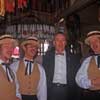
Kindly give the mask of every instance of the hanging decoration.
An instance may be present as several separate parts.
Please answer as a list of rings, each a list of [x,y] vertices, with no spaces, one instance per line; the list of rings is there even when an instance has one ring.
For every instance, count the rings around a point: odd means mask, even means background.
[[[29,0],[18,0],[18,8],[24,9],[23,8],[23,7],[27,7],[27,1]]]
[[[44,38],[48,39],[46,38],[50,39],[53,38],[54,33],[55,35],[55,30],[54,26],[50,25],[42,24],[18,24],[17,29],[16,31],[16,26],[14,25],[8,26],[5,31],[7,33],[13,34],[15,37],[20,38],[25,38],[29,36],[33,36],[32,35],[39,37],[37,38],[46,39]],[[20,34],[16,36],[16,33]]]
[[[15,7],[15,0],[0,0],[0,16],[4,16],[5,14],[5,12],[10,13],[14,13]],[[27,1],[29,0],[18,0],[18,8],[24,9],[22,8],[27,7]]]
[[[0,16],[4,16],[5,14],[5,0],[0,0]]]
[[[5,6],[6,12],[10,13],[14,12],[15,6],[15,0],[5,0]]]

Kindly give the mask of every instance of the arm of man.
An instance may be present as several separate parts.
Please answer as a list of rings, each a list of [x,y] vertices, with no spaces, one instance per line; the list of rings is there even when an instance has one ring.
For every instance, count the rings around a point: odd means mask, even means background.
[[[15,77],[16,90],[16,100],[22,100],[21,95],[19,91],[19,85],[16,74],[18,67],[19,62],[20,61],[16,62],[12,64],[11,64],[10,68],[13,70]]]
[[[45,72],[42,66],[40,66],[39,70],[40,68],[40,79],[38,87],[38,93],[37,94],[38,100],[47,100],[47,90],[46,77]]]
[[[22,100],[21,95],[19,91],[19,84],[15,73],[15,77],[16,89],[16,100]]]
[[[16,100],[22,100],[18,97],[16,97]]]
[[[91,86],[91,80],[88,79],[88,75],[87,72],[88,67],[91,57],[89,57],[85,59],[81,65],[80,68],[77,73],[75,79],[78,86],[85,89],[89,89]]]

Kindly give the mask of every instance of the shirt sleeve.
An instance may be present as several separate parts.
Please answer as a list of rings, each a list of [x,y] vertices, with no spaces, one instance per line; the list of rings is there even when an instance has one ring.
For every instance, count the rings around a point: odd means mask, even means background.
[[[22,100],[21,95],[19,91],[19,85],[16,74],[18,67],[19,62],[19,61],[12,64],[11,65],[10,67],[13,71],[15,75],[15,79],[16,89],[16,97],[20,98]]]
[[[91,80],[88,79],[88,77],[87,73],[88,75],[87,71],[91,57],[89,57],[85,59],[80,67],[80,68],[77,73],[75,79],[78,86],[85,89],[89,89],[91,86]]]
[[[19,61],[15,61],[17,62],[12,63],[10,66],[11,69],[16,73],[18,69],[19,63]]]
[[[37,94],[38,100],[47,100],[47,90],[46,77],[45,72],[42,66],[39,66],[40,72],[40,80],[38,86],[38,93]]]
[[[15,73],[15,78],[16,90],[16,97],[20,98],[20,100],[22,100],[21,95],[19,91],[19,84]]]

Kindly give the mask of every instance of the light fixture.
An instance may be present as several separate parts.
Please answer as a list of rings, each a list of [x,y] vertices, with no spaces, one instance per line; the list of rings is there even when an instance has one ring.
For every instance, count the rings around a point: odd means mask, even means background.
[[[59,21],[59,23],[63,22],[64,20],[64,18],[61,18]]]

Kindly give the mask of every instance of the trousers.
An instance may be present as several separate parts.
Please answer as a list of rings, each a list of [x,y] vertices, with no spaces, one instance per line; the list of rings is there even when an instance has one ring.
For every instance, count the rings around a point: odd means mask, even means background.
[[[22,100],[38,100],[36,95],[20,95],[22,96]]]

